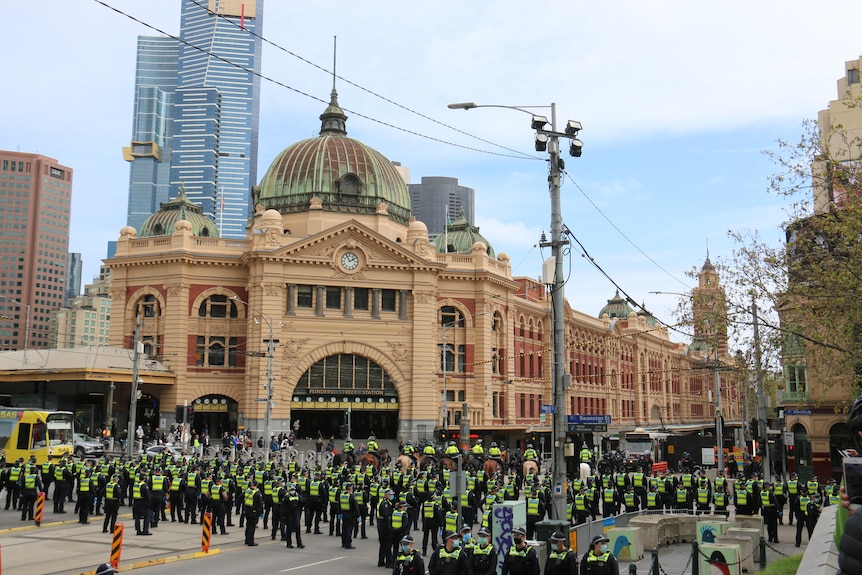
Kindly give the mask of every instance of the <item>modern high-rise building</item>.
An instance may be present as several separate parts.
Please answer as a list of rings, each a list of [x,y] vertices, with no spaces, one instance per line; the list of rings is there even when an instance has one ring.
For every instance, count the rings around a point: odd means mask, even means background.
[[[76,297],[81,293],[82,273],[83,264],[82,259],[82,254],[69,252],[67,256],[67,261],[66,268],[67,272],[66,291],[64,299],[64,306],[69,304],[70,300]]]
[[[52,311],[62,307],[66,293],[68,245],[73,173],[71,168],[61,165],[54,159],[38,154],[4,151],[0,151],[0,350],[12,350],[49,347],[49,334]]]
[[[149,216],[159,209],[160,203],[169,201],[171,188],[170,183],[173,127],[173,105],[177,84],[177,72],[179,49],[179,42],[173,38],[140,36],[138,40],[135,86],[133,132],[130,146],[123,148],[124,159],[131,163],[127,217],[127,225],[138,229]]]
[[[244,237],[250,211],[251,187],[256,183],[258,151],[262,0],[182,0],[179,41],[169,38],[139,37],[135,95],[135,114],[132,143],[123,153],[132,163],[127,224],[138,229],[148,217],[158,210],[161,203],[177,196],[182,185],[190,199],[202,206],[205,214],[215,220],[222,237]]]
[[[411,198],[412,212],[416,219],[423,222],[428,228],[429,237],[435,237],[443,233],[446,225],[458,219],[462,214],[469,224],[474,224],[475,218],[474,197],[476,192],[471,188],[458,185],[458,179],[450,177],[422,177],[420,184],[410,184],[408,187]]]
[[[73,296],[66,306],[52,312],[50,340],[52,349],[71,348],[85,346],[107,346],[108,342],[111,307],[110,288],[110,271],[104,264],[100,269],[100,275],[84,287],[83,293]]]

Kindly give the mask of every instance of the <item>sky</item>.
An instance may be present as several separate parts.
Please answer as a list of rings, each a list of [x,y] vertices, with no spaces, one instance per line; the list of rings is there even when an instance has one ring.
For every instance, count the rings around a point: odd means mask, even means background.
[[[264,8],[262,74],[278,82],[262,81],[259,177],[279,152],[296,141],[316,136],[332,84],[333,37],[338,37],[337,87],[349,134],[411,170],[411,184],[426,176],[448,176],[475,190],[476,224],[497,251],[509,254],[514,275],[538,277],[549,250],[537,247],[542,232],[551,235],[546,155],[535,153],[529,115],[506,109],[449,110],[447,104],[455,102],[517,106],[556,106],[558,128],[570,119],[582,122],[583,157],[564,157],[566,170],[561,193],[563,221],[597,264],[636,301],[667,323],[678,298],[649,292],[686,292],[697,283],[685,273],[701,266],[708,252],[714,264],[730,258],[734,247],[727,230],[757,230],[766,241],[780,242],[786,199],[769,193],[768,178],[778,169],[763,152],[777,149],[779,140],[798,142],[803,124],[837,97],[837,80],[844,75],[844,63],[862,55],[861,37],[839,23],[862,21],[862,2],[827,0],[815,7],[805,0],[728,1],[715,3],[667,0],[602,2],[523,0],[410,2],[380,0],[313,2],[266,1]],[[74,169],[70,251],[83,253],[85,284],[97,275],[108,244],[125,224],[130,170],[120,151],[131,138],[136,36],[179,33],[179,0],[40,0],[7,3],[0,43],[4,83],[0,91],[0,148],[45,154]],[[565,258],[566,297],[572,307],[595,316],[617,289],[574,247]]]

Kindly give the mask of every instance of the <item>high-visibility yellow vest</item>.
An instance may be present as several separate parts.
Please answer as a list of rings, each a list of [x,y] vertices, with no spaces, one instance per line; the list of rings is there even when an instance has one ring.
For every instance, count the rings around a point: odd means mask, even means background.
[[[212,500],[220,501],[220,495],[222,486],[214,483],[210,487],[210,495]]]
[[[615,489],[611,488],[605,488],[603,491],[603,499],[605,503],[613,503],[615,499],[615,495],[616,493]]]
[[[761,503],[764,506],[768,506],[771,504],[769,491],[763,491],[760,493]]]
[[[590,551],[587,555],[587,562],[597,562],[606,563],[610,555],[610,552],[607,552],[601,555],[597,556],[593,554],[593,551]]]
[[[736,505],[747,505],[748,501],[748,494],[746,490],[742,489],[736,491]]]
[[[423,511],[423,517],[428,518],[435,518],[435,508],[436,506],[434,500],[428,500],[423,503],[422,507]]]
[[[320,494],[320,481],[316,480],[315,480],[310,483],[310,496],[314,497],[318,497]]]
[[[396,510],[392,512],[391,521],[391,525],[393,530],[398,530],[403,526],[404,522],[405,512],[400,510]]]
[[[788,491],[790,495],[797,495],[798,493],[798,480],[789,480],[787,483]]]
[[[631,508],[635,506],[635,494],[631,492],[628,492],[624,494],[625,506]]]
[[[527,515],[535,515],[533,516],[539,515],[539,506],[540,500],[537,498],[528,498],[527,501],[527,509],[526,511]]]
[[[715,506],[721,508],[726,506],[727,501],[727,497],[725,491],[716,491],[713,497]]]
[[[339,505],[342,512],[351,510],[350,499],[350,493],[341,493],[339,500]]]
[[[809,496],[801,496],[799,500],[800,511],[801,510],[803,514],[808,515],[808,506],[811,500]]]
[[[33,473],[29,473],[24,476],[24,489],[35,489],[36,485],[36,480],[37,476]]]
[[[89,493],[90,489],[91,478],[87,477],[81,477],[79,481],[79,491],[83,493]]]
[[[141,500],[143,497],[143,488],[145,483],[140,481],[133,484],[133,499],[137,500]]]
[[[576,510],[582,512],[587,510],[586,503],[586,498],[583,494],[579,494],[574,497],[574,505]]]
[[[657,492],[649,492],[647,495],[647,503],[649,508],[654,508],[658,507],[659,500],[659,496]]]
[[[681,488],[677,489],[676,495],[676,499],[677,503],[686,503],[688,498],[688,493],[686,489],[681,487]]]
[[[784,485],[781,483],[777,483],[774,487],[774,492],[776,496],[783,496],[784,494]]]
[[[177,492],[180,490],[182,481],[181,477],[177,477],[172,478],[170,489],[171,492]]]
[[[697,493],[697,500],[699,504],[709,504],[709,497],[710,493],[708,488],[698,488]]]
[[[109,482],[106,487],[105,498],[111,500],[116,500],[115,494],[115,490],[118,484],[114,482]]]
[[[151,490],[158,493],[162,492],[164,488],[164,476],[158,475],[153,477]]]
[[[445,516],[445,529],[451,531],[458,531],[458,519],[459,519],[457,511],[448,511]]]
[[[251,488],[251,487],[245,490],[244,497],[244,502],[245,506],[250,507],[254,507],[254,497],[258,491],[256,488]]]

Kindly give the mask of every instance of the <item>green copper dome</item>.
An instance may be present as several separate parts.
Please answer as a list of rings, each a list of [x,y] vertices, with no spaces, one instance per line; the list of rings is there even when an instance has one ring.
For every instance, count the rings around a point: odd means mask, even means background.
[[[410,199],[406,184],[393,163],[374,149],[346,136],[346,116],[337,103],[337,93],[333,87],[329,106],[320,117],[322,123],[320,136],[298,142],[283,150],[273,161],[255,192],[255,203],[260,203],[283,214],[307,211],[313,198],[319,199],[323,210],[353,214],[380,214],[380,204],[384,205],[390,219],[407,224],[411,214]]]
[[[477,242],[481,242],[485,244],[488,256],[492,258],[496,258],[494,250],[486,238],[479,233],[479,228],[470,224],[466,219],[462,211],[459,217],[453,222],[448,224],[445,232],[436,237],[436,251],[439,253],[472,253],[473,245]]]
[[[633,310],[626,300],[620,296],[619,291],[616,291],[615,296],[611,299],[607,300],[607,304],[601,309],[597,318],[602,318],[607,313],[610,318],[616,318],[627,319],[629,315]]]
[[[170,235],[174,232],[176,223],[182,220],[186,220],[192,225],[192,235],[206,237],[219,237],[218,229],[214,221],[202,213],[201,207],[194,203],[186,196],[184,187],[181,186],[180,192],[176,198],[160,204],[160,210],[145,220],[138,235],[140,238],[165,235]]]

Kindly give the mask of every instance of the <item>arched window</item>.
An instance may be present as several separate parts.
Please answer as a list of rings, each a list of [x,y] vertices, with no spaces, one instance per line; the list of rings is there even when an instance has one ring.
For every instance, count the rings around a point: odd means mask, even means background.
[[[161,311],[159,302],[155,295],[146,295],[138,300],[137,309],[137,315],[144,318],[161,317]]]
[[[223,318],[229,317],[232,318],[238,318],[238,310],[235,300],[230,300],[224,295],[220,295],[216,294],[209,297],[203,301],[198,309],[198,317]]]

